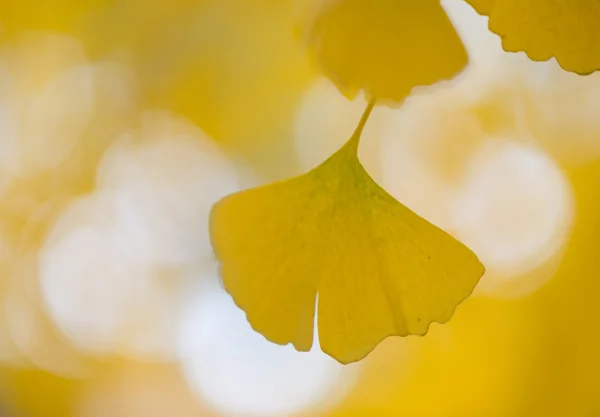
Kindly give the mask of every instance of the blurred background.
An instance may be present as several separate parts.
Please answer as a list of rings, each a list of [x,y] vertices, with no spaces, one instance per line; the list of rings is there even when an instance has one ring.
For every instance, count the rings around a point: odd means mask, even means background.
[[[252,329],[218,282],[218,267],[208,240],[207,221],[211,204],[233,191],[299,174],[317,165],[346,141],[366,105],[361,97],[348,102],[311,62],[302,34],[320,0],[179,0],[146,2],[139,0],[1,0],[0,13],[0,417],[329,416],[464,416],[600,416],[600,365],[598,248],[600,225],[600,74],[583,77],[561,71],[556,62],[534,63],[521,54],[504,54],[498,38],[487,31],[487,21],[460,0],[442,2],[470,53],[470,66],[452,82],[416,91],[399,109],[375,108],[358,151],[367,170],[386,190],[419,214],[458,237],[479,255],[488,268],[474,295],[463,303],[447,326],[433,325],[427,337],[389,338],[361,363],[343,367],[316,348],[307,354],[269,343]]]

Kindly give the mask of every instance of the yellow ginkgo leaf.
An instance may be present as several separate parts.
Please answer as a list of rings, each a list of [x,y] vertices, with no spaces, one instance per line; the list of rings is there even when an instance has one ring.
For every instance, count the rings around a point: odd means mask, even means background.
[[[467,53],[459,37],[438,0],[342,0],[336,2],[316,19],[310,37],[312,50],[321,69],[348,98],[353,98],[359,90],[364,90],[367,96],[394,102],[399,102],[405,99],[414,87],[430,85],[439,81],[451,79],[464,69],[468,61]]]
[[[502,38],[503,48],[509,52],[525,52],[533,61],[545,61],[554,57],[565,70],[584,75],[600,70],[600,1],[596,0],[465,0],[478,12],[489,17],[489,29]]]
[[[221,264],[223,284],[238,306],[244,310],[252,327],[276,344],[293,344],[297,350],[306,351],[312,347],[316,298],[318,293],[318,330],[322,350],[343,364],[361,360],[382,340],[391,335],[425,335],[431,322],[447,322],[457,306],[470,294],[485,270],[474,253],[459,242],[398,202],[371,179],[358,160],[357,151],[360,134],[373,105],[370,105],[352,138],[337,152],[317,168],[299,177],[230,195],[216,204],[211,214],[211,240]]]

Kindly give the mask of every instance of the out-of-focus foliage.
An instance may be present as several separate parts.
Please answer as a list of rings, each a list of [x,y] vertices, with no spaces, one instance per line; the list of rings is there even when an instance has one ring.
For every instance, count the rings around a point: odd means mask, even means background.
[[[289,153],[286,138],[292,137],[288,125],[301,94],[314,75],[304,43],[293,29],[299,24],[306,8],[294,0],[272,1],[202,0],[155,1],[150,4],[136,0],[95,0],[78,2],[75,7],[68,1],[49,3],[43,0],[11,1],[0,3],[0,34],[10,39],[27,30],[55,30],[71,34],[83,40],[92,60],[107,59],[130,67],[136,75],[136,88],[143,103],[155,107],[166,107],[200,125],[205,132],[228,148],[243,154],[242,158],[251,159],[259,167],[275,172],[289,169],[289,164],[276,165],[267,164],[267,160],[277,160],[282,153]]]
[[[74,34],[85,25],[85,20],[90,14],[98,11],[110,4],[113,0],[87,0],[75,3],[68,0],[60,0],[49,2],[38,0],[19,1],[15,0],[5,0],[0,5],[0,13],[3,31],[3,35],[8,37],[18,35],[26,30],[43,30]]]
[[[364,132],[358,155],[368,174],[403,204],[469,245],[486,265],[486,272],[473,294],[445,326],[433,324],[426,338],[389,338],[360,363],[342,367],[317,348],[306,354],[270,343],[254,331],[219,282],[217,265],[208,245],[207,208],[225,193],[306,172],[344,145],[365,106],[363,91],[351,102],[337,91],[338,78],[317,77],[322,67],[308,37],[315,15],[344,8],[342,2],[279,0],[85,1],[1,0],[0,5],[0,414],[18,417],[154,417],[327,415],[332,416],[561,416],[586,417],[600,415],[597,385],[600,346],[597,266],[600,136],[598,117],[600,90],[596,74],[584,77],[561,70],[555,62],[533,63],[522,54],[504,54],[499,37],[487,31],[488,19],[477,15],[464,0],[441,2],[467,50],[470,64],[453,81],[413,92],[399,110],[377,106]],[[528,17],[541,16],[551,3],[546,0]],[[582,2],[563,3],[565,18]],[[570,35],[581,35],[590,13]],[[584,53],[581,42],[571,52]]]
[[[438,0],[374,0],[370,1],[356,0],[341,0],[321,11],[310,34],[310,42],[317,61],[323,71],[347,97],[352,98],[362,89],[368,97],[390,102],[402,102],[415,87],[428,85],[453,78],[467,65],[468,57],[460,39]]]
[[[595,0],[467,0],[479,13],[489,16],[489,29],[501,36],[504,49],[511,52],[524,52],[534,61],[544,61],[554,57],[564,69],[583,75],[589,74],[600,69],[600,19],[600,3]]]

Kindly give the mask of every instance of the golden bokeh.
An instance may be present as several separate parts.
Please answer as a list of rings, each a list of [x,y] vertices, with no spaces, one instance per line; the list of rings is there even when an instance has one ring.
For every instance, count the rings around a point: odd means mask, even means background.
[[[122,0],[1,0],[0,13],[0,415],[25,417],[300,416],[528,417],[533,416],[600,416],[599,359],[600,282],[596,266],[600,226],[600,84],[598,74],[579,76],[597,68],[597,29],[588,22],[600,10],[594,1],[509,0],[431,0],[417,7],[414,1],[301,0]],[[209,239],[209,213],[214,203],[232,192],[298,175],[316,167],[346,143],[372,95],[396,102],[393,107],[377,106],[365,128],[357,155],[368,175],[404,205],[469,246],[487,267],[484,277],[446,325],[433,324],[427,335],[387,338],[362,361],[344,366],[324,354],[332,340],[316,337],[310,353],[272,344],[253,329],[222,285],[220,268]],[[277,307],[292,309],[295,293],[286,301],[274,287],[263,291]],[[257,270],[275,270],[258,251],[248,250]],[[284,326],[282,316],[261,318],[261,326]],[[552,44],[549,26],[568,34]],[[333,286],[327,297],[341,301]],[[552,6],[570,6],[559,15]]]

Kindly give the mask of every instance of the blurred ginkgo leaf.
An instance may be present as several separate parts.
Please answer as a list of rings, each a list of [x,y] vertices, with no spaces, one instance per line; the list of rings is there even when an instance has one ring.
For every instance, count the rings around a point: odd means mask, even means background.
[[[322,70],[348,98],[353,98],[360,90],[364,90],[367,96],[400,103],[417,86],[430,85],[442,80],[452,79],[469,63],[467,53],[456,31],[438,0],[342,0],[319,15],[311,31],[310,44],[317,61]]]
[[[554,57],[565,70],[584,75],[600,70],[600,3],[596,0],[465,0],[481,14],[489,16],[489,29],[502,38],[503,48],[509,52],[525,52],[533,61],[545,61]]]
[[[363,358],[388,336],[425,335],[431,322],[447,322],[457,306],[470,294],[484,272],[484,268],[474,253],[459,242],[398,202],[372,180],[358,160],[357,151],[360,133],[373,106],[369,106],[353,136],[342,148],[317,168],[296,178],[231,195],[214,205],[211,217],[211,237],[215,251],[221,262],[224,285],[235,301],[245,311],[252,327],[271,341],[280,344],[292,343],[297,350],[308,351],[312,347],[316,297],[318,292],[318,318],[319,338],[323,351],[342,363],[350,363]]]

